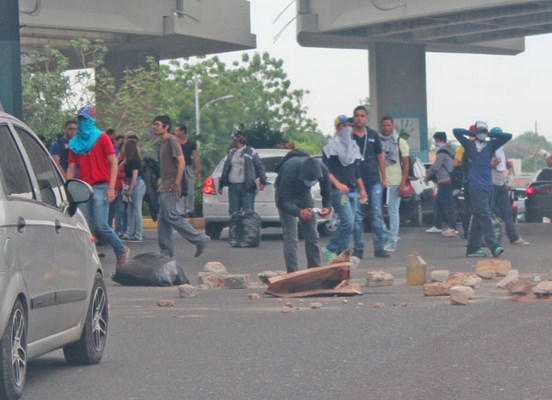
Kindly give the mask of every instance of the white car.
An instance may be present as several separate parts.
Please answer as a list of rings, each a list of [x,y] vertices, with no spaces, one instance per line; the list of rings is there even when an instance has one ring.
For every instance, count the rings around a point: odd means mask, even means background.
[[[205,233],[214,239],[219,239],[223,228],[228,225],[229,221],[228,187],[224,186],[222,194],[218,194],[217,190],[220,177],[226,157],[219,162],[211,175],[205,180],[203,188],[203,214],[205,222]],[[255,201],[255,210],[261,218],[263,227],[276,227],[280,226],[279,214],[275,202],[275,192],[273,184],[277,176],[275,169],[277,163],[290,151],[286,149],[256,149],[265,168],[267,177],[269,183],[263,190],[258,192]],[[335,230],[335,221],[330,218],[319,218],[318,221],[320,233],[327,234]],[[312,189],[312,194],[315,200],[315,207],[321,207],[321,199],[319,186],[315,185]]]
[[[83,215],[77,208],[77,203],[87,202],[92,196],[92,188],[80,180],[70,180],[65,182],[47,150],[30,128],[15,118],[3,112],[0,107],[0,146],[2,153],[0,160],[0,389],[0,399],[17,399],[23,394],[28,360],[62,347],[69,364],[91,364],[101,361],[106,341],[108,324],[108,304],[102,269],[90,230]]]

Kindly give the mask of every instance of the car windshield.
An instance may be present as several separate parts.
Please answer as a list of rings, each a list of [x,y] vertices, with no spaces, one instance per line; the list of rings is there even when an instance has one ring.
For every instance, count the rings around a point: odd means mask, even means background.
[[[552,169],[548,168],[550,169],[544,169],[540,171],[537,175],[535,179],[537,181],[551,181],[552,179]]]
[[[282,161],[283,156],[273,156],[275,157],[270,157],[262,158],[262,162],[264,166],[267,173],[270,172],[276,172],[276,166],[281,159]]]

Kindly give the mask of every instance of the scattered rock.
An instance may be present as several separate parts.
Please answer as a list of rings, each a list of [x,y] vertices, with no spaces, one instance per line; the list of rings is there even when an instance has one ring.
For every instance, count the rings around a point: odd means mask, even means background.
[[[175,306],[175,302],[172,300],[158,300],[157,302],[157,306],[162,307],[173,307]]]
[[[483,280],[474,274],[466,273],[453,273],[444,281],[452,286],[468,286],[474,288]]]
[[[394,282],[394,276],[384,271],[378,270],[376,271],[368,271],[366,281],[366,286],[373,287],[392,286]]]
[[[537,297],[538,298],[548,298],[551,294],[552,296],[552,281],[543,281],[539,283],[533,288],[533,292]]]
[[[343,303],[346,304],[348,304],[348,300],[347,299],[343,299]]]
[[[506,286],[519,280],[519,271],[517,270],[510,270],[506,275],[497,285],[498,288],[505,288]]]
[[[213,272],[199,272],[197,277],[199,284],[203,284],[207,285],[211,288],[220,288],[223,286],[224,282],[224,275],[212,273]]]
[[[286,274],[286,271],[264,271],[260,273],[259,272],[258,277],[261,281],[263,283],[268,285],[269,283],[268,279],[272,277]]]
[[[372,306],[375,308],[385,308],[385,304],[383,303],[376,303]]]
[[[312,302],[314,303],[310,303],[310,305],[309,305],[311,309],[318,309],[322,308],[322,303],[318,302]]]
[[[293,307],[293,303],[291,302],[286,302],[284,306],[289,307]]]
[[[257,293],[249,293],[248,296],[249,299],[252,300],[258,300],[260,299],[260,295]]]
[[[358,304],[357,302],[357,306],[364,306],[364,303],[363,302],[359,302]]]
[[[207,262],[204,266],[204,270],[205,272],[209,272],[217,274],[227,274],[228,272],[227,268],[221,262],[215,261],[210,261],[212,262]]]
[[[455,286],[450,288],[450,292],[451,300],[451,304],[459,304],[464,305],[468,304],[469,300],[474,296],[474,291],[471,287],[467,286]]]
[[[450,270],[434,270],[430,272],[430,278],[431,282],[442,282],[446,281],[450,274]]]
[[[450,295],[451,284],[444,282],[433,282],[431,283],[427,283],[423,285],[423,292],[425,296],[443,296]]]
[[[292,309],[294,308],[285,306],[283,308],[282,306],[281,313],[290,313],[294,310]]]
[[[202,284],[195,285],[197,286],[195,287],[199,290],[207,290],[213,288],[210,285],[202,283]]]
[[[360,263],[360,259],[359,258],[355,256],[351,256],[350,259],[351,269],[357,269]]]
[[[524,296],[529,294],[532,290],[532,288],[536,285],[527,279],[519,279],[518,281],[510,283],[505,286],[505,289],[507,289],[511,295],[518,296]]]
[[[511,261],[507,260],[495,259],[487,259],[485,260],[481,260],[476,263],[476,269],[475,273],[479,276],[484,279],[492,279],[496,277],[505,277],[508,271],[511,270]]]
[[[249,287],[249,283],[250,279],[248,274],[235,274],[233,275],[228,275],[223,277],[223,283],[222,287],[226,289],[245,289]]]
[[[180,285],[178,288],[179,293],[179,297],[183,298],[196,297],[197,297],[198,293],[198,289],[194,286],[189,284],[183,284],[185,285]]]

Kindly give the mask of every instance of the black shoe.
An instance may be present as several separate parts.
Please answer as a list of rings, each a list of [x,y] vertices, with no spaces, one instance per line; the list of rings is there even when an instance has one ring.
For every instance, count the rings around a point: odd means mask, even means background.
[[[361,249],[353,249],[352,256],[355,257],[360,258],[358,259],[363,259],[363,250]]]
[[[374,253],[375,257],[382,258],[387,258],[390,256],[389,252],[383,249],[376,249]]]
[[[209,236],[207,236],[207,238],[201,243],[196,246],[196,251],[194,257],[199,257],[204,251],[207,245],[210,241],[211,240]]]

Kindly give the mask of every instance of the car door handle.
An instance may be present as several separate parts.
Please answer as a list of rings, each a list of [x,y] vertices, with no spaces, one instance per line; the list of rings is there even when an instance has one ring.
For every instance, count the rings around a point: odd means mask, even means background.
[[[26,225],[26,222],[24,218],[20,216],[17,221],[17,229],[19,233],[24,233]]]
[[[57,218],[55,221],[55,230],[57,234],[58,232],[58,235],[61,231],[62,226],[60,221]]]

